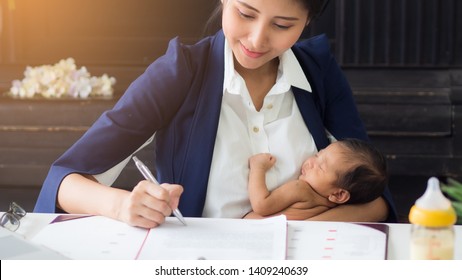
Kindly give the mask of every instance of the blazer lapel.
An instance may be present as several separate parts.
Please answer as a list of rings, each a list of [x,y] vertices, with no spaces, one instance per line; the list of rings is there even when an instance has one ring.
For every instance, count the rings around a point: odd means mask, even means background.
[[[221,107],[223,93],[224,61],[224,37],[221,32],[217,37],[211,48],[207,69],[204,75],[203,82],[196,109],[186,155],[180,178],[181,183],[187,186],[193,186],[184,189],[183,197],[189,201],[183,200],[179,208],[190,216],[201,217],[205,201],[210,169],[212,160]]]
[[[309,130],[312,135],[318,150],[323,149],[328,146],[330,142],[327,137],[326,133],[320,113],[316,106],[315,99],[314,101],[315,94],[303,90],[292,86],[292,90],[296,101],[302,116]]]

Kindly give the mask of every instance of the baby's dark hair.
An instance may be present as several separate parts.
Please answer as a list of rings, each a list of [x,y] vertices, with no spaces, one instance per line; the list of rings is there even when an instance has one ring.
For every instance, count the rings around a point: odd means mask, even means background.
[[[353,163],[353,167],[348,171],[346,173],[339,176],[338,185],[341,188],[348,190],[350,193],[350,199],[345,203],[352,204],[369,202],[381,196],[388,183],[388,173],[386,160],[383,154],[375,147],[371,143],[357,139],[344,139],[338,141],[340,145],[346,149],[345,156],[347,157],[347,161]]]

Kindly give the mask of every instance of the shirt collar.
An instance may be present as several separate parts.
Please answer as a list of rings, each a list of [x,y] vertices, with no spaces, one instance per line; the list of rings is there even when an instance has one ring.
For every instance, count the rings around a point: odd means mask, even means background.
[[[280,86],[284,84],[296,87],[309,92],[313,92],[311,86],[306,77],[300,64],[291,49],[287,49],[280,57],[279,71],[277,83],[281,83]],[[225,38],[224,59],[225,64],[224,79],[224,84],[223,89],[231,93],[239,94],[241,92],[241,87],[243,83],[237,81],[242,79],[234,69],[234,63],[232,51],[226,39]]]
[[[296,87],[309,92],[313,92],[311,86],[307,79],[301,66],[299,62],[293,53],[292,49],[289,49],[285,52],[284,52],[280,58],[280,69],[282,68],[283,77],[286,81],[288,83],[292,86]]]

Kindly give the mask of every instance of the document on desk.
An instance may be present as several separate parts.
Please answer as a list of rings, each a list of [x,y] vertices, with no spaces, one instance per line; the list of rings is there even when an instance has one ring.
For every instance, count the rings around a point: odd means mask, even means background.
[[[211,259],[215,260],[222,259],[230,260],[235,259],[243,260],[248,259],[285,259],[287,236],[287,222],[285,216],[281,216],[260,220],[227,219],[187,218],[187,226],[182,225],[175,217],[168,217],[165,223],[158,227],[148,230],[129,226],[121,222],[99,216],[81,216],[76,219],[72,216],[63,215],[47,226],[34,237],[32,241],[57,251],[72,259],[162,259],[166,260],[177,259]]]
[[[31,239],[31,241],[42,245],[57,251],[71,259],[90,260],[106,259],[113,260],[127,260],[134,259],[138,253],[143,242],[147,234],[148,230],[130,226],[122,222],[101,216],[64,215],[60,215],[52,222]]]
[[[165,223],[158,227],[148,230],[130,226],[122,222],[99,216],[85,216],[61,215],[30,240],[72,259],[124,259],[128,260],[139,259],[156,259],[171,260],[175,259],[246,260],[256,259],[265,260],[275,259],[314,260],[330,259],[337,260],[384,260],[387,256],[388,225],[383,224],[363,224],[332,222],[287,221],[284,215],[258,220],[199,218],[186,218],[187,227],[173,217],[168,217]]]
[[[7,260],[11,259],[16,260],[29,260],[46,259],[50,260],[63,259],[67,259],[66,257],[50,249],[33,243],[25,239],[20,235],[10,231],[0,226],[0,260]]]
[[[197,218],[187,218],[187,227],[177,223],[169,222],[173,218],[168,218],[168,222],[159,227],[151,229],[137,259],[181,259],[185,260],[194,259],[235,260],[258,259],[262,260],[271,259],[286,259],[287,225],[286,217],[282,215],[260,220]]]
[[[388,225],[384,224],[364,223],[322,222],[311,222],[289,221],[287,259],[325,260],[385,260],[387,257]]]

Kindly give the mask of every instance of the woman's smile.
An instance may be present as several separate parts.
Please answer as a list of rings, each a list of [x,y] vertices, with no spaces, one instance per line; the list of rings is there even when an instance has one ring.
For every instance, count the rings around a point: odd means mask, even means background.
[[[251,58],[258,58],[264,55],[266,53],[264,52],[255,52],[248,49],[241,43],[241,47],[244,54]]]

